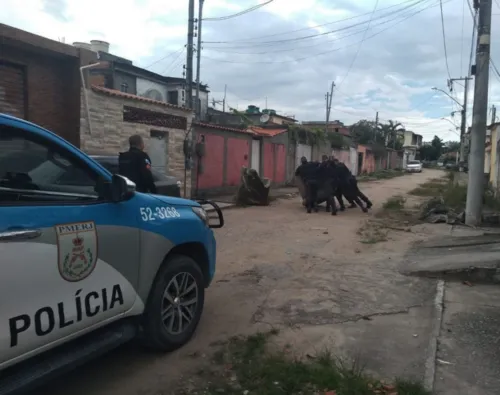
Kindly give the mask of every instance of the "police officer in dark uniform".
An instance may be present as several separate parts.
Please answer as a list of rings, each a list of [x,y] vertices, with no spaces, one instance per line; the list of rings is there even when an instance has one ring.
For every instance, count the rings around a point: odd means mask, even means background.
[[[129,138],[129,150],[126,152],[119,153],[119,174],[123,175],[135,183],[137,191],[147,193],[157,193],[156,188],[151,170],[151,160],[148,154],[144,152],[144,143],[142,137],[139,135],[134,135]]]

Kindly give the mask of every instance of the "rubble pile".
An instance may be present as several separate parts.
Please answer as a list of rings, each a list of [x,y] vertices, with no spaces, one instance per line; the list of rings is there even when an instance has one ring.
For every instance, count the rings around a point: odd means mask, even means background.
[[[240,185],[236,194],[236,204],[244,206],[252,205],[256,205],[260,206],[269,205],[270,180],[266,178],[261,178],[255,170],[242,167],[241,172],[241,180]]]

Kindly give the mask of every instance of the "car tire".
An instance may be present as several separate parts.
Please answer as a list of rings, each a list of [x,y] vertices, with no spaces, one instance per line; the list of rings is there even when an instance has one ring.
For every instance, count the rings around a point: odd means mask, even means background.
[[[166,352],[178,349],[189,341],[195,332],[201,317],[204,305],[205,281],[200,267],[192,258],[182,255],[173,255],[166,260],[160,269],[153,284],[143,317],[140,340],[147,347],[154,350]],[[182,295],[183,290],[187,290],[186,295]]]

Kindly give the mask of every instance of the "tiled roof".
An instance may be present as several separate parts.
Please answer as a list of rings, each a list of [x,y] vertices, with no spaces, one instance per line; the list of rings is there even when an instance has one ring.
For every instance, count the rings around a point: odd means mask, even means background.
[[[197,125],[202,127],[214,129],[218,130],[234,132],[238,133],[251,134],[253,135],[253,133],[247,130],[228,127],[220,125],[207,123],[199,122],[194,122],[194,125]]]
[[[124,98],[128,99],[135,100],[147,103],[164,106],[165,107],[183,111],[186,112],[192,112],[192,110],[182,107],[168,103],[147,98],[127,93],[112,89],[102,87],[96,85],[92,85],[91,87],[93,91],[103,93],[110,96]]]
[[[273,137],[288,131],[286,128],[279,128],[275,129],[263,128],[255,126],[251,126],[247,129],[251,132],[256,135],[261,136]]]

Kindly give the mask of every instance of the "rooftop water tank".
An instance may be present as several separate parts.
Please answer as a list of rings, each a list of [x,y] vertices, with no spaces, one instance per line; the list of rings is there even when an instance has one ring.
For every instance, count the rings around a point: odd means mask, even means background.
[[[108,53],[109,51],[110,44],[108,42],[99,40],[91,40],[90,42],[92,50],[95,52],[103,52]]]
[[[72,46],[79,48],[83,48],[88,50],[92,50],[92,47],[90,43],[80,42],[73,42]]]

